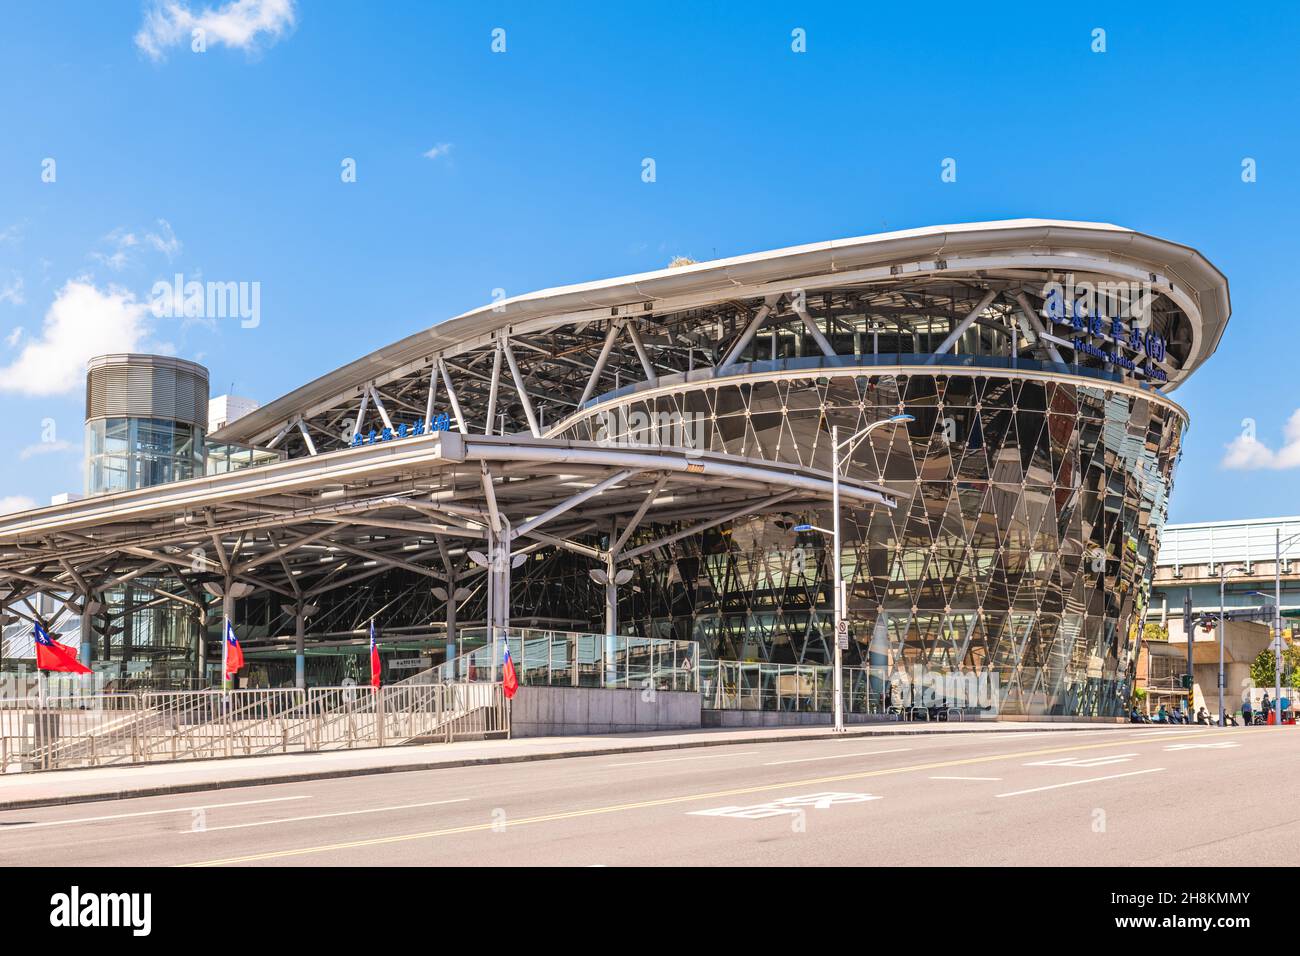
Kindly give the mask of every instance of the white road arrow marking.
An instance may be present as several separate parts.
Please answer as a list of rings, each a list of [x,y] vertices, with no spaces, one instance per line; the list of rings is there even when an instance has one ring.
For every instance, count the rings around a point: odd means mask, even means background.
[[[688,811],[688,815],[694,815],[754,820],[796,814],[806,807],[825,810],[837,804],[862,803],[883,798],[873,794],[838,792],[824,792],[813,794],[782,798],[765,803],[747,806],[728,806],[696,811]]]
[[[1027,763],[1024,766],[1073,767],[1089,768],[1113,764],[1127,762],[1138,755],[1134,753],[1093,757],[1059,758]]]

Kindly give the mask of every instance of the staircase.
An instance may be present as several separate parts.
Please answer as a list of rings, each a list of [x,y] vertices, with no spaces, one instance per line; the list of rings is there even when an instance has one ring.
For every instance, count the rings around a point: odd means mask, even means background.
[[[330,688],[222,691],[216,690],[82,696],[71,706],[65,702],[11,701],[0,710],[0,771],[57,769],[296,752],[310,752],[509,736],[509,709],[500,683],[439,683],[431,669],[379,690],[357,685]]]

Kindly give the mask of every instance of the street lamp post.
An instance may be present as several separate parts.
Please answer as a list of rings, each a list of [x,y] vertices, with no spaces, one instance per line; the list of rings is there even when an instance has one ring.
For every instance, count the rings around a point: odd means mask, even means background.
[[[860,442],[872,431],[883,426],[903,424],[914,420],[913,416],[901,414],[872,423],[841,442],[838,438],[838,426],[832,426],[831,432],[833,521],[831,532],[833,547],[833,604],[834,626],[833,673],[833,732],[844,732],[842,672],[843,650],[847,642],[847,627],[845,616],[844,588],[841,571],[840,499],[839,486],[839,454],[842,447]],[[827,533],[826,529],[810,525],[797,525],[795,531],[812,530]],[[848,456],[852,455],[853,447],[849,448]]]
[[[1281,703],[1282,653],[1283,648],[1282,635],[1281,572],[1281,551],[1283,544],[1288,544],[1300,537],[1300,534],[1294,534],[1285,539],[1281,538],[1280,528],[1276,528],[1275,533],[1275,589],[1272,597],[1274,604],[1272,648],[1275,660],[1274,712],[1275,716],[1275,726],[1281,726],[1283,709]],[[1266,599],[1270,596],[1262,592],[1251,592]]]
[[[1224,653],[1225,623],[1225,590],[1226,572],[1224,564],[1220,563],[1219,568],[1220,598],[1220,613],[1218,621],[1219,662],[1218,679],[1219,727],[1226,727],[1225,700],[1225,657]]]
[[[1281,691],[1282,659],[1282,636],[1281,573],[1280,569],[1282,545],[1290,543],[1300,537],[1300,534],[1293,534],[1283,541],[1279,527],[1275,531],[1275,594],[1274,635],[1275,645],[1274,649],[1275,663],[1275,726],[1280,727],[1282,720]]]
[[[1226,576],[1228,572],[1224,563],[1220,561],[1219,566],[1220,600],[1220,612],[1218,620],[1219,665],[1218,678],[1219,714],[1219,727],[1226,726],[1225,711],[1225,693],[1226,689],[1225,666],[1226,606],[1225,592],[1226,588]],[[1231,573],[1242,573],[1245,569],[1237,567],[1232,569]]]

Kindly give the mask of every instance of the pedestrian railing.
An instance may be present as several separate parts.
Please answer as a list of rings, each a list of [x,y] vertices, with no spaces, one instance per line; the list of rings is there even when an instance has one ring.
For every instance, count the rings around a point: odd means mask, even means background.
[[[310,689],[262,689],[185,691],[0,699],[0,773],[371,747],[509,734],[509,707],[499,683],[468,683],[396,685],[377,689],[359,685]]]
[[[496,641],[486,641],[485,628],[467,629],[461,634],[462,646],[478,644],[450,661],[407,679],[399,684],[426,682],[499,682],[503,680],[504,648],[508,643],[519,685],[590,687],[698,691],[698,643],[693,641],[526,628],[498,628]]]
[[[748,710],[802,712],[829,712],[833,710],[833,667],[825,665],[728,661],[707,659],[700,661],[698,672],[704,708],[719,710]],[[878,676],[873,679],[867,667],[843,667],[844,709],[846,713],[882,713],[882,683]]]

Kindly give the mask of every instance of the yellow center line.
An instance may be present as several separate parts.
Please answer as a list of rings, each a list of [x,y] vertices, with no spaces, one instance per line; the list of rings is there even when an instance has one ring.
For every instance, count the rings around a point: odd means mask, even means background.
[[[1190,737],[1203,737],[1204,732],[1173,732],[1154,739],[1116,741],[978,756],[937,762],[788,781],[576,810],[412,833],[308,847],[295,848],[187,864],[181,866],[202,867],[249,863],[273,859],[414,841],[622,812],[806,786],[813,786],[890,775],[970,765],[1005,760],[1122,746],[1128,747]],[[1227,730],[1215,733],[1215,737],[1247,733],[1246,728]]]

